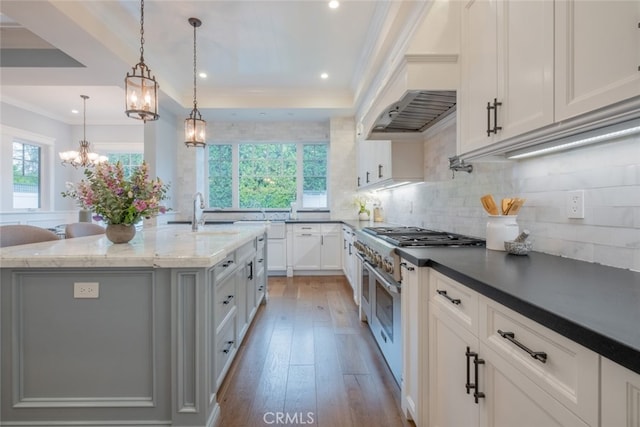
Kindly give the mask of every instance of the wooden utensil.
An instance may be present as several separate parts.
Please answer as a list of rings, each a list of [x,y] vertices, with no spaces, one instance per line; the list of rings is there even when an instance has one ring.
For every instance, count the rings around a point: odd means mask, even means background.
[[[507,215],[507,213],[509,210],[514,199],[510,198],[503,198],[501,201],[502,214],[505,215]]]
[[[493,198],[491,194],[487,194],[483,196],[482,195],[481,200],[482,204],[485,210],[491,215],[499,215],[499,211],[494,199]]]
[[[517,214],[524,203],[526,199],[522,198],[514,198],[514,200],[507,212],[506,214],[509,215],[517,215]]]

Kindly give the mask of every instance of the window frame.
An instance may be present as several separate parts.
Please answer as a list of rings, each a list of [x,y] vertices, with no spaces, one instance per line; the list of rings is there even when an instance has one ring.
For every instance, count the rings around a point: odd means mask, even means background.
[[[0,191],[3,195],[0,199],[0,211],[17,212],[53,211],[53,197],[55,189],[55,173],[54,162],[57,156],[54,151],[56,139],[29,131],[4,125],[0,125],[0,129],[2,136],[2,143],[0,147],[1,159],[2,157],[0,170],[11,172],[3,172],[3,178],[0,187]],[[13,141],[40,147],[40,208],[13,208]]]
[[[304,169],[303,167],[304,145],[322,145],[326,146],[327,155],[326,194],[326,207],[306,208],[299,205],[297,210],[328,210],[330,205],[330,172],[329,163],[331,146],[328,140],[296,141],[247,141],[218,141],[207,145],[206,155],[204,156],[205,184],[205,199],[209,201],[209,155],[208,146],[215,145],[231,145],[232,149],[232,207],[223,207],[211,206],[211,208],[245,211],[252,211],[256,208],[243,208],[239,207],[239,147],[243,144],[296,144],[296,200],[299,204],[303,199]],[[285,210],[289,207],[283,207],[281,208],[266,208],[276,210]]]

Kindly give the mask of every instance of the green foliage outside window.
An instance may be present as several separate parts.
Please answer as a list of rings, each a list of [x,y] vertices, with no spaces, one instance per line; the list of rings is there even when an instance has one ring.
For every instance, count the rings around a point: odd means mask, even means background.
[[[143,153],[107,153],[108,163],[115,164],[119,161],[123,166],[125,178],[130,178],[134,169],[141,165],[143,161]]]
[[[209,180],[209,206],[217,208],[227,208],[232,207],[232,145],[228,144],[222,145],[213,145],[209,146],[209,160],[208,164]]]

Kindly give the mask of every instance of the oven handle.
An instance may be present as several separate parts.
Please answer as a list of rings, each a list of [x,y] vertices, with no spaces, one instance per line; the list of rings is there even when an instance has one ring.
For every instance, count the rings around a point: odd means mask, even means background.
[[[378,272],[371,263],[365,260],[364,265],[369,271],[372,274],[384,285],[388,292],[397,294],[401,294],[401,286],[391,283]]]

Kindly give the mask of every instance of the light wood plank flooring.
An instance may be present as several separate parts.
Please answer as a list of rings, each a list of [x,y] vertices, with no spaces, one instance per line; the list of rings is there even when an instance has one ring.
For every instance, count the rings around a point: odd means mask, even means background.
[[[298,425],[324,427],[389,427],[414,426],[400,414],[400,392],[366,324],[359,321],[350,286],[343,276],[299,276],[294,278],[276,277],[269,278],[269,302],[260,308],[218,395],[222,417],[219,425],[223,427],[249,427],[273,425]]]

